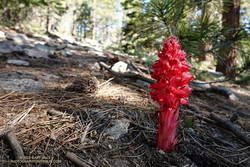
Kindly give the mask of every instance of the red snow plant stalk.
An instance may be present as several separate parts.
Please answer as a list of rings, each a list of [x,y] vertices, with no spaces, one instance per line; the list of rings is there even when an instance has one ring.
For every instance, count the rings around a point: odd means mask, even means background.
[[[179,109],[181,105],[188,105],[188,97],[191,93],[192,89],[188,86],[190,82],[194,77],[189,73],[190,67],[187,61],[187,55],[181,48],[180,42],[178,40],[176,36],[170,36],[163,45],[162,50],[158,53],[159,59],[153,66],[154,71],[151,77],[158,81],[155,83],[151,84],[151,93],[152,99],[160,104],[159,121],[157,145],[158,148],[164,151],[174,151],[177,143],[176,129],[179,123]]]

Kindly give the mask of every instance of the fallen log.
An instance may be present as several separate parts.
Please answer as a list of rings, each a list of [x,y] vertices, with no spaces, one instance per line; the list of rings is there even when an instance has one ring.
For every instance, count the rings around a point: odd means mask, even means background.
[[[67,157],[65,158],[67,158],[71,161],[78,166],[83,167],[91,167],[89,165],[84,162],[75,154],[71,152],[67,152],[65,156]]]
[[[19,142],[16,137],[16,135],[12,132],[8,132],[5,136],[6,139],[12,149],[14,156],[16,160],[19,160],[24,158],[24,153],[22,148]]]
[[[224,119],[213,113],[212,114],[211,112],[210,117],[214,120],[220,125],[221,125],[225,128],[229,130],[242,140],[249,145],[250,145],[250,136],[249,138],[241,127],[234,124],[229,120]]]

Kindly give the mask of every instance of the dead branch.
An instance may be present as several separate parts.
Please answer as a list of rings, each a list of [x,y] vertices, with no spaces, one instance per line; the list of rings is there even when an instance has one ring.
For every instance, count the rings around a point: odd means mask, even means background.
[[[230,99],[231,100],[238,100],[238,97],[237,97],[235,92],[234,92],[228,88],[221,86],[211,86],[211,88],[209,90],[212,92],[220,94]]]
[[[113,71],[110,67],[111,66],[109,66],[103,62],[99,62],[100,66],[107,70],[114,75],[118,77],[127,78],[133,79],[138,80],[136,79],[140,80],[150,83],[154,83],[155,81],[155,80],[148,78],[145,77],[141,75],[135,73],[129,72],[131,73],[121,73]]]
[[[22,159],[24,157],[24,153],[22,148],[19,142],[16,137],[16,135],[12,132],[8,132],[5,136],[6,139],[10,146],[11,146],[15,159],[18,160]]]
[[[71,161],[77,165],[77,166],[84,167],[91,167],[89,165],[84,162],[75,154],[71,152],[67,152],[65,156]]]
[[[249,146],[250,144],[250,137],[248,137],[241,127],[238,126],[234,124],[229,120],[227,120],[223,118],[221,118],[217,115],[213,113],[211,113],[210,116],[212,119],[216,121],[216,122],[224,127],[229,130],[242,140],[246,142]]]
[[[190,110],[184,110],[186,114],[187,113],[192,114],[193,115],[199,119],[205,121],[205,122],[214,124],[216,122],[206,117],[196,113],[194,111]]]

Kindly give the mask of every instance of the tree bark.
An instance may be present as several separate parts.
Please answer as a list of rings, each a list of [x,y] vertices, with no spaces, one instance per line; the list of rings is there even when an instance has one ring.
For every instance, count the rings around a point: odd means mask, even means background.
[[[49,6],[47,9],[46,23],[46,33],[50,33],[51,23],[50,19],[51,15],[51,10]]]
[[[238,53],[237,48],[236,50],[237,44],[237,36],[239,31],[240,23],[240,0],[223,0],[222,24],[223,29],[222,31],[224,35],[225,39],[222,42],[219,52],[218,62],[216,67],[216,71],[222,72],[222,73],[231,78],[235,78],[235,74],[236,60]]]
[[[97,0],[93,0],[93,24],[92,35],[92,39],[95,40],[96,40],[96,28],[97,25],[96,21],[97,23],[96,16]]]

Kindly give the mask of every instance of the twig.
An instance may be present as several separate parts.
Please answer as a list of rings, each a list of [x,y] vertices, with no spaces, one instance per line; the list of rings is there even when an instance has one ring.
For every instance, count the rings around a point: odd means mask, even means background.
[[[67,152],[65,156],[67,157],[65,158],[67,158],[78,166],[83,167],[91,167],[89,165],[84,162],[75,154],[71,152]]]
[[[108,65],[103,62],[98,63],[100,64],[100,66],[107,70],[114,75],[118,77],[129,78],[133,79],[137,79],[150,83],[154,83],[155,81],[155,80],[148,78],[145,77],[141,75],[134,73],[122,73],[116,72],[111,69],[110,68]]]
[[[34,108],[35,104],[33,104],[28,110],[24,112],[18,117],[14,120],[13,120],[11,124],[12,124],[13,127],[15,124],[19,123],[28,115],[30,111]]]
[[[114,79],[114,77],[111,78],[104,82],[98,85],[98,89],[99,88],[104,85],[105,85]]]
[[[16,92],[14,91],[11,92],[0,97],[0,99],[5,99],[3,98],[7,97],[12,94]]]
[[[188,134],[187,135],[191,137],[196,144],[197,144],[202,148],[206,150],[214,155],[218,157],[223,161],[228,164],[235,165],[233,166],[238,165],[241,163],[235,163],[230,161],[226,159],[222,156],[211,150],[205,147],[200,143],[196,140],[195,139],[192,135]]]
[[[24,153],[22,148],[14,133],[12,132],[8,132],[5,137],[8,142],[10,145],[12,149],[14,156],[16,160],[20,160],[20,159],[24,158]]]
[[[184,110],[185,112],[191,114],[200,119],[206,122],[214,124],[216,122],[208,118],[194,112],[190,110]]]
[[[225,118],[220,118],[220,117],[213,113],[211,113],[210,116],[213,119],[217,122],[222,125],[233,133],[242,140],[246,142],[249,146],[250,144],[250,137],[248,137],[245,133],[241,128],[241,127],[238,126],[234,124],[229,120],[223,119]]]

